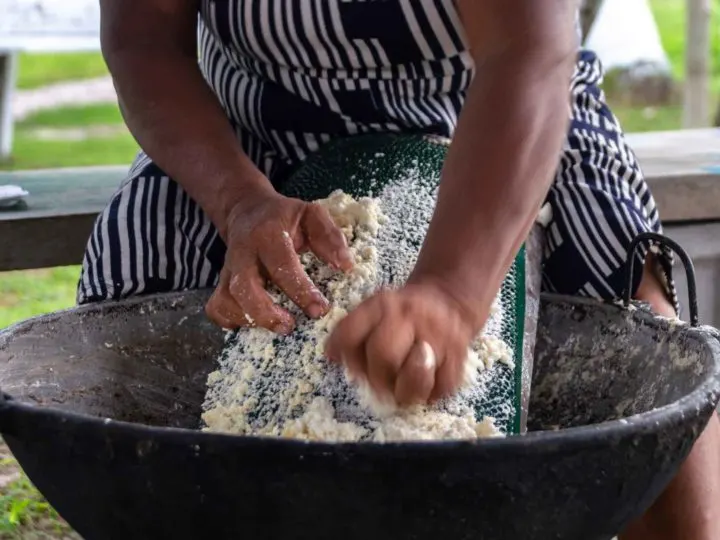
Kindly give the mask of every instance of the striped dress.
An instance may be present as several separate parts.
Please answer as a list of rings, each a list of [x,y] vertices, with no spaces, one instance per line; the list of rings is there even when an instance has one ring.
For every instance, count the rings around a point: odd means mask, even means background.
[[[217,97],[245,152],[276,186],[305,158],[333,138],[378,132],[413,132],[452,136],[475,69],[453,0],[202,0],[199,16],[199,67]],[[618,297],[625,288],[623,273],[629,243],[639,231],[661,231],[657,209],[635,158],[601,93],[602,67],[590,51],[579,51],[571,87],[572,119],[554,182],[546,199],[552,215],[548,223],[543,283],[547,291],[609,299]],[[112,200],[97,221],[87,247],[78,292],[79,304],[134,295],[215,286],[226,249],[206,215],[182,188],[141,152]]]

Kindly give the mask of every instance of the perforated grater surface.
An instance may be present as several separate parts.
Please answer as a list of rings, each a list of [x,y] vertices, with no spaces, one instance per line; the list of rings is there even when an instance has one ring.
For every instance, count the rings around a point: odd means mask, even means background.
[[[403,283],[412,269],[432,215],[440,174],[447,150],[446,141],[419,135],[373,135],[335,141],[313,154],[279,189],[285,195],[311,200],[324,198],[337,188],[356,198],[371,196],[379,199],[381,208],[388,220],[381,228],[377,239],[381,284],[393,286]],[[235,379],[239,369],[250,369],[254,373],[243,393],[253,427],[260,430],[271,422],[301,416],[314,396],[326,397],[336,409],[336,419],[367,427],[372,425],[373,417],[359,404],[354,389],[348,386],[340,369],[319,359],[312,383],[313,391],[297,399],[299,394],[290,387],[307,376],[294,361],[305,347],[314,347],[316,339],[310,330],[312,323],[298,313],[298,326],[294,335],[279,338],[268,334],[258,342],[258,331],[241,330],[228,335],[226,346],[219,360],[219,375],[210,386],[206,399],[206,409],[219,405],[231,406],[239,394],[226,383]],[[496,426],[508,434],[523,431],[521,405],[529,390],[523,381],[528,379],[530,364],[523,354],[524,326],[526,316],[525,293],[525,248],[518,253],[498,296],[499,309],[486,325],[485,333],[502,339],[512,353],[513,366],[496,362],[491,369],[481,372],[475,385],[439,406],[446,411],[460,413],[470,407],[479,421],[486,416],[494,417]],[[296,406],[286,407],[289,399],[299,401]]]

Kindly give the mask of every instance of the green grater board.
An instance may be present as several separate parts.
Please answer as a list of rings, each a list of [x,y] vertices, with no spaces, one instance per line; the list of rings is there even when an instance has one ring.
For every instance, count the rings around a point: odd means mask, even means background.
[[[439,186],[440,174],[448,148],[447,140],[420,135],[374,134],[334,140],[309,156],[277,189],[285,195],[310,201],[327,197],[334,191],[339,189],[356,198],[381,194],[384,188],[403,175],[407,177],[407,171],[412,171],[412,184],[435,190]],[[503,283],[500,297],[504,314],[499,332],[495,332],[513,351],[514,368],[498,362],[493,369],[493,377],[488,381],[481,401],[473,404],[478,420],[487,415],[493,417],[496,425],[507,434],[521,433],[521,410],[523,370],[525,365],[523,353],[525,310],[525,247],[518,254]],[[393,260],[381,260],[382,270],[392,284]],[[226,350],[237,345],[242,338],[237,334],[228,338]],[[412,247],[419,251],[420,241]]]

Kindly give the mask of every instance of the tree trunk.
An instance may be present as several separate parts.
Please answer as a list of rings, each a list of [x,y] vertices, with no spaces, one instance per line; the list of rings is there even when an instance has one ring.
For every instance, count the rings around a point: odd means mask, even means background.
[[[587,36],[594,22],[603,0],[583,0],[580,9],[580,18],[583,43],[587,38]]]
[[[12,107],[13,95],[15,87],[17,70],[17,56],[13,52],[5,53],[0,50],[0,162],[4,161],[10,158],[13,144],[13,133],[14,125],[12,113]]]
[[[685,62],[686,66],[686,74],[684,98],[683,127],[688,128],[698,128],[707,127],[710,120],[709,97],[710,28],[711,10],[710,0],[686,0],[687,9],[686,48]]]

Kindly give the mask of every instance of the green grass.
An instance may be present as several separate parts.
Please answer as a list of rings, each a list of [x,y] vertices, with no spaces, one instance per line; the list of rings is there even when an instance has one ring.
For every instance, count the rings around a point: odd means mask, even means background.
[[[685,58],[684,60],[686,33],[686,6],[684,0],[651,0],[651,6],[659,31],[662,43],[671,63],[674,75],[681,81],[685,72]],[[716,83],[720,75],[720,0],[711,0],[711,54],[712,70]],[[716,91],[720,91],[720,86],[715,86]]]
[[[680,106],[637,108],[617,106],[612,108],[619,121],[624,131],[628,133],[635,132],[660,131],[678,129],[682,123],[682,109]]]
[[[664,48],[669,58],[673,75],[677,81],[682,81],[685,71],[685,0],[651,0],[651,5]],[[608,102],[626,132],[656,131],[680,129],[682,125],[682,109],[679,104],[660,108],[632,108],[613,102],[613,94],[608,92]],[[720,0],[711,0],[711,12],[712,16],[711,27],[711,91],[713,102],[711,108],[713,115],[720,99]]]
[[[88,79],[107,75],[108,71],[105,63],[100,53],[89,53],[33,54],[21,54],[19,58],[17,87],[21,89],[31,89],[62,81]]]
[[[137,145],[130,135],[122,135],[101,139],[90,139],[78,141],[39,141],[26,133],[19,131],[16,135],[13,158],[9,163],[0,164],[0,169],[10,170],[99,165],[110,164],[129,164],[137,151]]]
[[[35,540],[79,538],[35,488],[26,476],[22,475],[17,479],[4,486],[0,498],[0,540]],[[17,466],[11,457],[0,461],[0,469]]]
[[[41,111],[31,114],[18,124],[19,129],[34,127],[84,127],[94,125],[102,125],[123,124],[122,116],[117,105],[113,104],[94,104],[83,106],[69,106]]]
[[[78,279],[80,270],[78,266],[72,266],[45,270],[21,271],[0,273],[0,329],[22,320],[43,313],[72,306],[75,300],[75,289]]]
[[[0,164],[0,170],[14,170],[112,164],[129,164],[137,153],[138,147],[135,141],[125,128],[120,129],[119,133],[103,138],[91,138],[80,140],[38,140],[36,132],[42,128],[63,129],[105,125],[123,127],[123,122],[117,104],[65,107],[39,112],[29,116],[16,124],[15,137],[12,160]]]
[[[40,494],[25,475],[19,474],[17,478],[4,482],[0,491],[0,540],[22,540],[77,539],[79,538]],[[0,437],[0,477],[17,473],[19,467]]]

